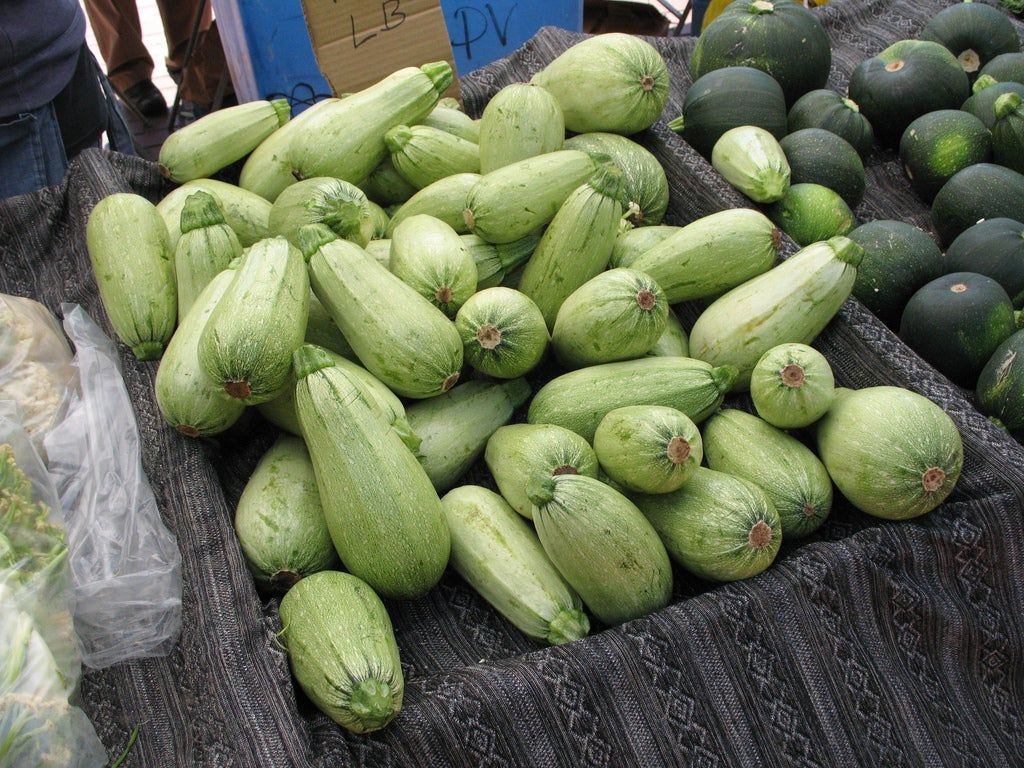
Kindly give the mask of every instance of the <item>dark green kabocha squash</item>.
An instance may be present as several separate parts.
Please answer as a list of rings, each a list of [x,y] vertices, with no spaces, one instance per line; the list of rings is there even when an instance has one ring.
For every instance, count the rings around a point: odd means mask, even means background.
[[[1024,97],[1024,84],[1012,81],[999,81],[988,75],[983,75],[974,83],[972,95],[964,101],[959,109],[968,112],[981,120],[987,128],[991,129],[995,122],[995,102],[1004,94],[1015,93]]]
[[[962,232],[982,219],[1005,217],[1024,222],[1024,175],[1008,168],[989,163],[980,163],[961,170],[946,183],[936,196],[932,206],[932,219],[943,243],[948,245]]]
[[[873,150],[875,141],[874,132],[870,122],[862,113],[858,104],[834,91],[826,89],[818,89],[801,96],[791,108],[788,115],[788,128],[791,133],[808,128],[820,128],[834,133],[847,141],[856,148],[862,159],[866,159]]]
[[[818,128],[808,128],[791,133],[780,142],[790,167],[790,180],[792,184],[813,183],[828,187],[838,193],[851,209],[856,208],[863,198],[865,187],[865,172],[862,160],[856,149],[847,141],[834,133]]]
[[[992,154],[992,137],[988,129],[978,118],[967,112],[949,109],[931,112],[916,119],[907,128],[900,142],[899,153],[903,168],[915,191],[922,200],[930,203],[945,183],[962,169],[978,163],[989,162]]]
[[[983,3],[968,0],[944,9],[931,19],[919,35],[920,39],[939,43],[952,52],[968,75],[974,77],[984,65],[1000,54],[1012,53],[1020,51],[1020,40],[1015,27],[1009,16],[1001,10]]]
[[[1006,290],[1016,308],[1024,308],[1024,223],[1007,218],[993,218],[984,220],[968,228],[955,239],[947,250],[946,261],[949,269],[955,271],[967,271],[982,274],[995,280]]]

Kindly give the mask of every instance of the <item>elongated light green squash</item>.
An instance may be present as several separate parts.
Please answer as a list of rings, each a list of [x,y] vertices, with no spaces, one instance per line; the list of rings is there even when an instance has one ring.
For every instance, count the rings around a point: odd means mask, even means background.
[[[526,263],[538,244],[540,237],[536,235],[530,235],[510,243],[494,244],[488,243],[476,235],[460,235],[477,266],[478,275],[477,290],[499,286],[507,274]]]
[[[86,240],[91,263],[104,308],[116,333],[139,360],[153,360],[161,356],[174,331],[177,315],[176,287],[173,260],[166,227],[155,207],[145,198],[130,193],[117,193],[100,200],[89,214],[86,230]]]
[[[769,203],[781,200],[790,184],[791,170],[785,154],[777,139],[770,133],[762,128],[748,125],[732,128],[719,137],[714,146],[711,159],[712,165],[732,186],[755,202]]]
[[[629,268],[644,253],[674,234],[679,231],[682,227],[667,225],[636,226],[629,226],[618,233],[609,262],[609,268]]]
[[[179,183],[212,175],[219,170],[246,156],[290,119],[291,111],[287,99],[277,99],[273,101],[254,101],[215,111],[170,134],[161,146],[158,160],[161,172],[166,178]]]
[[[387,610],[368,585],[351,574],[325,570],[302,580],[291,589],[280,602],[282,636],[287,648],[293,674],[304,692],[318,708],[343,727],[355,733],[367,733],[385,727],[398,713],[402,704],[404,685],[398,649]]]
[[[550,90],[562,108],[567,129],[579,133],[602,131],[627,135],[646,129],[659,118],[667,101],[669,89],[669,74],[666,64],[656,49],[639,37],[620,33],[610,33],[591,37],[571,47],[534,76],[531,81]]]
[[[617,408],[633,405],[662,405],[679,409],[698,424],[719,407],[737,372],[730,366],[715,367],[695,359],[676,357],[654,357],[629,361],[603,364],[567,373],[548,382],[536,395],[530,405],[528,420],[530,424],[553,424],[568,428],[591,442],[598,425],[607,413]]]
[[[234,185],[212,179],[199,179],[185,183],[167,195],[156,205],[167,227],[172,253],[180,237],[180,215],[186,199],[196,190],[203,190],[214,196],[220,205],[226,222],[236,234],[243,247],[248,247],[269,235],[269,219],[271,204],[262,197]]]
[[[309,301],[309,282],[302,254],[282,238],[262,240],[253,246],[235,273],[231,283],[204,327],[199,340],[199,359],[204,372],[229,395],[248,404],[256,404],[275,398],[289,381],[292,354],[302,343],[305,332]]]
[[[645,272],[659,284],[672,304],[695,299],[715,296],[769,270],[776,262],[782,234],[767,217],[753,209],[731,209],[706,216],[682,228],[648,250],[628,264],[629,268]]]
[[[459,309],[476,291],[478,274],[475,262],[457,233],[441,220],[425,215],[415,215],[404,220],[394,231],[391,241],[389,271],[452,319]]]
[[[422,124],[448,133],[475,144],[479,144],[480,134],[480,124],[458,109],[443,105],[439,100],[438,105],[423,119]]]
[[[480,152],[480,171],[485,174],[519,161],[561,149],[565,138],[565,126],[561,109],[554,97],[542,87],[523,83],[513,83],[502,88],[488,103],[481,117],[479,138]]]
[[[473,295],[459,311],[456,320],[456,326],[464,345],[464,359],[478,371],[494,377],[508,379],[525,375],[540,363],[547,348],[549,335],[543,316],[530,298],[514,289],[496,287],[483,290]]]
[[[826,469],[813,452],[796,439],[759,418],[740,410],[724,409],[709,418],[703,427],[704,453],[710,468],[752,482],[763,490],[778,511],[783,536],[788,539],[805,536],[817,529],[829,517],[832,501],[832,484]]]
[[[410,199],[418,190],[400,175],[388,155],[370,174],[360,186],[366,194],[369,199],[383,206],[387,206],[398,203],[403,203]]]
[[[574,291],[559,308],[552,334],[552,346],[561,364],[570,369],[645,356],[666,329],[669,307],[663,291],[647,274],[629,269],[614,269],[598,275]]]
[[[448,62],[432,62],[418,68],[408,67],[398,70],[377,83],[322,110],[304,126],[301,138],[292,142],[288,153],[292,168],[299,178],[332,177],[359,185],[387,155],[383,134],[397,125],[414,123],[426,116],[435,106],[438,98],[452,82],[452,71]]]
[[[689,342],[688,335],[674,312],[670,310],[668,314],[666,328],[653,347],[647,352],[646,357],[689,357]]]
[[[566,474],[551,476],[541,474],[535,477],[528,488],[529,497],[534,506],[534,520],[539,538],[550,559],[592,612],[605,624],[614,625],[646,615],[667,605],[672,594],[672,572],[668,555],[657,534],[634,504],[620,493],[596,479],[581,475]]]
[[[326,521],[336,548],[348,571],[366,581],[380,595],[403,600],[424,594],[440,579],[448,560],[450,541],[438,496],[418,460],[393,431],[384,427],[377,412],[365,401],[354,382],[321,350],[306,345],[295,353],[296,401],[301,431],[310,450]]]
[[[599,424],[594,437],[594,448],[600,464],[610,478],[625,489],[647,493],[664,493],[676,490],[686,482],[700,465],[703,455],[702,441],[696,425],[688,416],[671,407],[642,405],[624,407],[609,412]]]
[[[321,222],[331,229],[338,237],[364,245],[371,239],[374,231],[374,220],[366,196],[358,187],[337,179],[321,177],[307,179],[290,186],[279,195],[270,212],[268,223],[271,234],[287,237],[294,245],[298,245],[297,235],[302,226]]]
[[[660,224],[667,209],[669,198],[668,181],[663,167],[654,155],[641,145],[623,136],[612,133],[595,132],[577,135],[565,141],[565,148],[607,155],[623,172],[623,191],[625,199],[625,218],[632,225],[639,228]]]
[[[443,221],[460,234],[467,234],[470,230],[464,216],[468,195],[482,177],[474,173],[463,173],[444,178],[419,191],[405,202],[397,211],[392,214],[387,233],[388,237],[392,237],[395,230],[400,223],[407,218],[419,214],[426,214]]]
[[[236,534],[250,570],[259,584],[275,589],[286,590],[304,577],[336,566],[337,558],[324,517],[311,460],[302,438],[282,435],[262,457],[246,485],[239,500],[234,521]]]
[[[326,309],[316,296],[311,290],[309,304],[309,312],[304,340],[308,343],[315,344],[350,360],[355,360],[356,356],[350,345]]]
[[[454,325],[441,311],[391,273],[359,247],[346,241],[338,240],[322,246],[310,259],[309,270],[313,289],[366,368],[396,393],[407,397],[420,398],[432,397],[448,390],[458,381],[462,364],[462,342]]]
[[[794,342],[809,344],[824,329],[851,293],[863,249],[846,237],[838,236],[827,241],[812,244],[768,272],[748,281],[713,302],[697,320],[690,334],[690,348],[693,355],[714,365],[733,365],[740,371],[732,387],[737,390],[748,389],[753,368],[763,354],[779,344]]]
[[[923,515],[938,506],[952,491],[961,473],[964,457],[960,433],[950,417],[937,405],[921,395],[904,389],[885,386],[858,390],[838,389],[830,410],[817,425],[817,452],[839,490],[857,509],[884,519],[903,520]]]
[[[532,298],[541,310],[549,329],[553,329],[559,308],[574,291],[606,268],[618,231],[618,223],[622,216],[622,175],[618,168],[609,164],[601,164],[587,181],[571,193],[555,215],[526,266],[518,289]]]
[[[512,242],[528,235],[551,221],[566,201],[595,171],[595,162],[588,154],[574,150],[560,150],[517,162],[486,174],[470,191],[464,207],[466,223],[470,230],[488,242],[499,243]]]
[[[197,190],[188,197],[182,211],[181,229],[182,235],[174,251],[174,259],[177,289],[178,316],[184,318],[192,304],[206,285],[242,253],[242,247],[235,233],[227,224],[215,198],[205,191]]]
[[[752,370],[750,388],[751,396],[759,416],[771,425],[783,429],[802,428],[814,423],[828,411],[834,396],[834,377],[829,363],[821,353],[804,344],[792,343],[777,346],[765,352]]]
[[[444,131],[424,125],[408,126],[400,125],[388,131],[384,137],[393,164],[398,173],[418,190],[449,176],[461,173],[478,173],[480,169],[479,147],[474,143]]]
[[[390,222],[390,218],[385,210],[380,206],[372,201],[367,200],[367,205],[370,211],[372,223],[371,234],[371,240],[384,238],[387,232],[388,226]]]
[[[409,448],[415,452],[419,450],[420,440],[414,434],[408,424],[403,403],[381,382],[358,364],[326,350],[331,357],[333,363],[347,375],[369,404],[377,409],[385,425],[390,426]],[[272,400],[259,404],[258,408],[263,416],[274,425],[292,434],[301,436],[301,431],[296,410],[294,375],[279,396]]]
[[[634,501],[658,533],[672,558],[685,568],[701,578],[724,582],[752,577],[771,565],[781,544],[782,534],[778,512],[761,488],[743,479],[699,466],[693,476],[677,491],[665,494],[633,496]]]
[[[523,405],[530,395],[530,385],[522,378],[504,382],[471,381],[456,387],[442,395],[412,404],[406,411],[407,420],[413,432],[421,440],[418,452],[420,462],[437,491],[441,493],[454,486],[483,453],[488,440],[497,429],[507,424],[516,410]]]
[[[300,140],[305,126],[322,111],[341,100],[334,98],[327,98],[314,104],[276,130],[259,144],[248,158],[241,169],[238,186],[260,196],[273,203],[283,190],[298,180],[294,174],[287,155],[293,140]]]
[[[499,496],[488,489],[477,486],[462,486],[449,492],[441,501],[452,539],[451,562],[453,569],[506,618],[528,636],[555,645],[583,638],[589,631],[589,623],[579,597],[558,572],[545,553],[537,536],[527,523]]]
[[[501,427],[489,438],[485,451],[485,461],[503,497],[523,517],[533,520],[533,506],[527,494],[528,482],[538,474],[579,474],[597,478],[599,469],[597,458],[589,443],[574,432],[554,425],[514,424]]]
[[[245,409],[244,402],[230,396],[205,373],[199,361],[199,340],[209,318],[234,278],[234,270],[224,270],[210,281],[182,319],[161,360],[155,380],[155,396],[157,404],[164,418],[181,433],[190,437],[208,436],[222,432],[235,423]]]

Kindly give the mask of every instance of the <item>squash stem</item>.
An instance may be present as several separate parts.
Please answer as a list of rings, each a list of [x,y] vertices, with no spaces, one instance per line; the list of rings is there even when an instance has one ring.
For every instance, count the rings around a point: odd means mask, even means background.
[[[391,688],[388,684],[380,680],[372,678],[368,678],[357,683],[351,695],[348,707],[354,717],[359,723],[363,732],[376,730],[387,724],[396,714]]]
[[[557,645],[569,642],[583,638],[589,633],[590,625],[586,614],[579,610],[573,609],[561,609],[550,622],[547,639],[550,644]]]

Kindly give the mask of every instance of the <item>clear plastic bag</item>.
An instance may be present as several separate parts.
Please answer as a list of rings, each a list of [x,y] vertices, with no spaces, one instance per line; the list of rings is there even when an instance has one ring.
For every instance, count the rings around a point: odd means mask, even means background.
[[[0,294],[0,401],[12,401],[18,405],[20,422],[39,450],[44,434],[58,419],[63,395],[73,373],[71,351],[55,318],[44,306],[30,299]]]
[[[48,463],[64,513],[75,606],[75,626],[84,663],[91,667],[100,668],[131,658],[166,655],[176,641],[181,627],[181,555],[174,535],[165,527],[141,463],[140,438],[131,402],[124,383],[114,345],[79,306],[63,305],[64,327],[75,348],[75,376],[68,391],[64,418],[49,431],[44,442]]]
[[[72,623],[66,549],[56,493],[43,462],[9,406],[0,409],[0,767],[31,766],[90,768],[106,764],[106,753],[89,719],[72,701],[81,672]]]

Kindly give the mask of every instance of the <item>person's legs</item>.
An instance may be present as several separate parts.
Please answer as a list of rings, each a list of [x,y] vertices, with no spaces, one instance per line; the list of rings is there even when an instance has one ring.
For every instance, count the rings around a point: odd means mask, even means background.
[[[63,178],[67,165],[60,129],[52,104],[47,104],[39,109],[0,120],[0,199],[31,192],[60,183]]]
[[[162,19],[168,53],[167,62],[168,70],[179,70],[182,66],[201,0],[157,0],[157,5]],[[207,0],[200,25],[201,36],[208,30],[212,22],[212,4]]]
[[[144,45],[140,20],[135,0],[85,0],[84,4],[102,56],[107,66],[107,71],[111,82],[116,89],[123,92],[141,81],[151,79],[154,65],[151,57]]]

